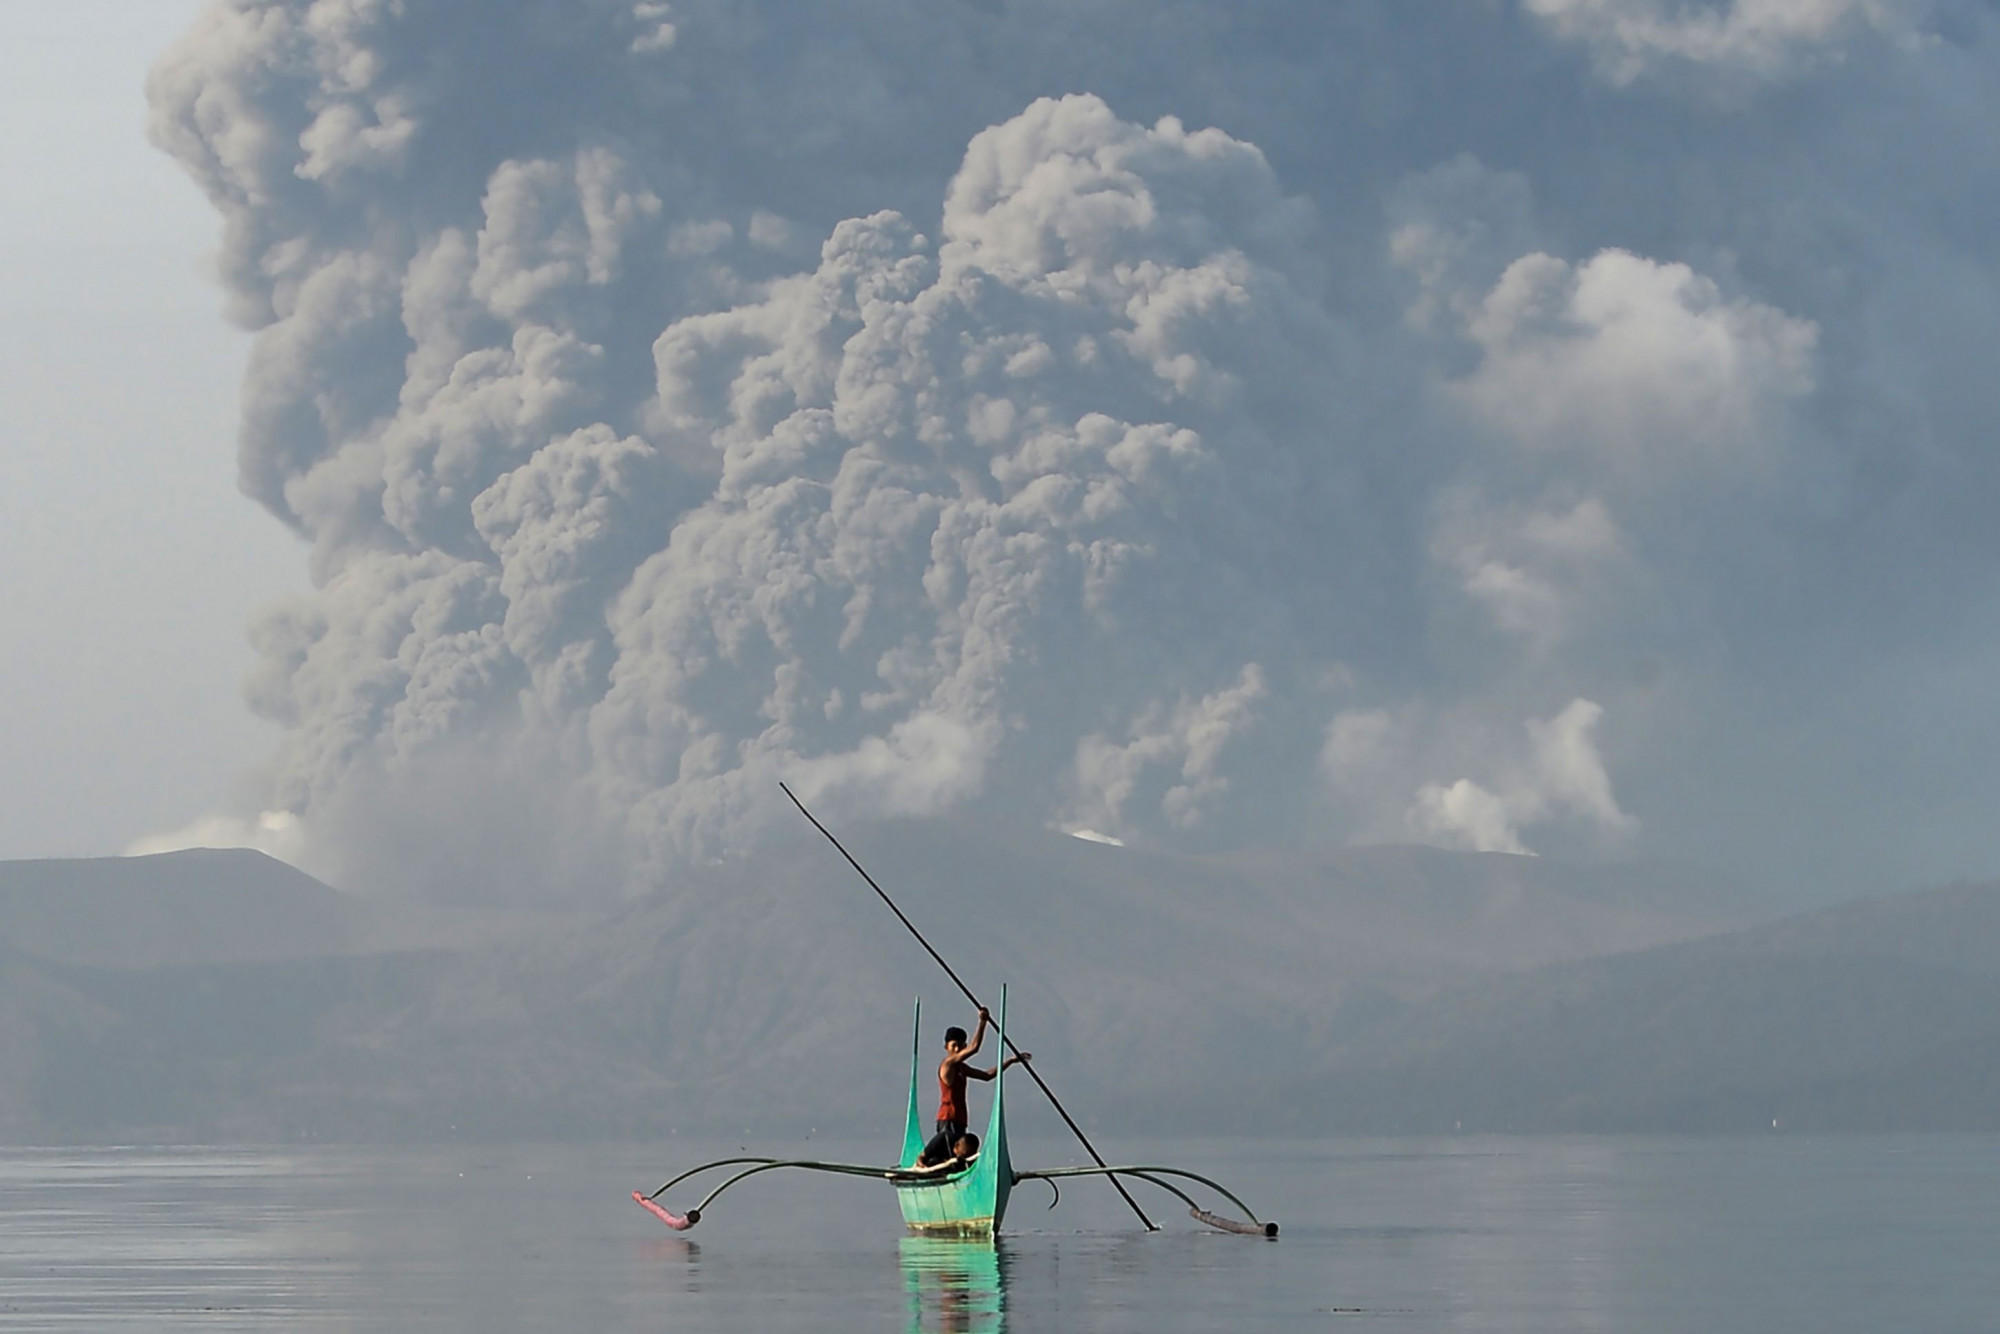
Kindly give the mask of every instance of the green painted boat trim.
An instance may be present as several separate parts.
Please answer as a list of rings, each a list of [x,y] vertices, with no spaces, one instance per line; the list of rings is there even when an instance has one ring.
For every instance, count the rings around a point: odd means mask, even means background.
[[[913,1232],[928,1235],[987,1236],[998,1235],[1014,1182],[1005,1124],[1005,1071],[995,1075],[992,1107],[977,1157],[965,1172],[939,1181],[896,1182],[897,1197],[907,1226]],[[912,1169],[929,1137],[924,1134],[920,1110],[921,1079],[924,1072],[920,1001],[914,1021],[910,1089],[903,1150],[898,1167]],[[1003,985],[996,1037],[997,1065],[1004,1065],[1007,992]]]
[[[928,1138],[922,1128],[919,1079],[922,1049],[922,1000],[919,996],[914,1003],[912,1050],[912,1063],[905,1134],[901,1153],[896,1161],[900,1168],[914,1164]]]

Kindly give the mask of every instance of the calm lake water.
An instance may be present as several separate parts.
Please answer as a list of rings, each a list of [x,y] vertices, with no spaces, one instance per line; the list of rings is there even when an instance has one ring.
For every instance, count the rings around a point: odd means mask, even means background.
[[[732,1191],[691,1234],[673,1234],[634,1206],[628,1194],[736,1144],[278,1151],[258,1149],[0,1149],[0,1326],[10,1330],[81,1329],[743,1331],[1211,1331],[1221,1329],[1430,1331],[1970,1332],[2000,1329],[2000,1139],[1772,1138],[1755,1140],[1517,1139],[1418,1141],[1121,1142],[1134,1160],[1176,1163],[1217,1177],[1285,1229],[1275,1242],[1207,1232],[1158,1191],[1139,1197],[1166,1231],[1142,1236],[1105,1185],[1075,1181],[1051,1213],[1046,1186],[1023,1183],[999,1247],[906,1239],[888,1187],[857,1180],[765,1176]],[[1061,1145],[1018,1143],[1017,1164],[1051,1167],[1074,1159]],[[818,1143],[775,1148],[872,1161],[880,1146]]]

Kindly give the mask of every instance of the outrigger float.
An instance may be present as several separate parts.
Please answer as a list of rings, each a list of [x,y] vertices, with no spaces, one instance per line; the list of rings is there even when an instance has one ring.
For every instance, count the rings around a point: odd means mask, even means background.
[[[1047,1181],[1060,1200],[1059,1180],[1088,1176],[1123,1177],[1161,1188],[1184,1202],[1195,1220],[1227,1232],[1276,1238],[1278,1223],[1259,1220],[1249,1206],[1218,1183],[1193,1172],[1165,1166],[1090,1166],[1025,1171],[1013,1169],[1007,1135],[1004,1068],[995,1074],[992,1110],[978,1151],[966,1166],[941,1176],[916,1170],[926,1141],[921,1118],[924,1067],[920,1000],[914,1023],[910,1086],[902,1151],[895,1167],[762,1157],[727,1158],[708,1162],[675,1176],[648,1195],[634,1189],[633,1199],[672,1229],[686,1231],[700,1222],[723,1192],[749,1178],[784,1168],[889,1181],[894,1187],[905,1222],[913,1234],[985,1238],[999,1235],[1013,1187],[1028,1180]],[[660,1197],[672,1188],[715,1170],[738,1168],[681,1215],[660,1204]],[[1248,1221],[1211,1212],[1169,1177],[1203,1185],[1242,1211]],[[1006,1047],[1006,992],[1003,987],[997,1032],[1002,1050]]]
[[[982,1237],[998,1236],[1013,1187],[1027,1180],[1047,1181],[1054,1193],[1050,1208],[1060,1201],[1059,1180],[1098,1175],[1111,1183],[1149,1232],[1159,1230],[1122,1183],[1126,1178],[1162,1189],[1186,1204],[1193,1219],[1231,1233],[1276,1238],[1278,1224],[1259,1220],[1250,1208],[1218,1183],[1190,1171],[1164,1166],[1113,1166],[1107,1163],[1032,1064],[1021,1065],[1092,1158],[1094,1165],[1023,1171],[1013,1169],[1007,1136],[1005,1103],[1006,1059],[997,1064],[988,1130],[973,1158],[962,1166],[938,1172],[919,1170],[919,1157],[926,1143],[920,1114],[924,1061],[919,1000],[913,1036],[910,1090],[902,1152],[895,1167],[748,1156],[715,1160],[673,1177],[649,1195],[633,1190],[633,1200],[671,1228],[684,1231],[698,1224],[717,1198],[743,1180],[781,1169],[886,1179],[894,1186],[907,1227],[916,1234]],[[854,869],[976,1008],[979,999],[867,871],[785,784],[779,784],[787,797]],[[722,1168],[737,1168],[683,1214],[675,1214],[659,1201],[673,1187]],[[1167,1178],[1206,1187],[1243,1212],[1248,1222],[1205,1210],[1189,1192]],[[1018,1058],[1023,1054],[1006,1035],[1006,993],[1003,987],[997,1033],[999,1050]]]

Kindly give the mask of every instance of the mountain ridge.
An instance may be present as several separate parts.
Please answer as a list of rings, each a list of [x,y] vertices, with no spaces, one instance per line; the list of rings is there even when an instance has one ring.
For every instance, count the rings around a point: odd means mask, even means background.
[[[1016,1034],[1087,1123],[1149,1131],[1741,1130],[1776,1120],[1803,1128],[1970,1128],[1995,1119],[1974,1075],[1940,1079],[2000,1040],[2000,886],[1958,886],[1759,921],[1723,884],[1676,867],[1595,867],[1421,848],[1182,856],[950,820],[904,820],[843,830],[848,846],[988,1001],[1011,982]],[[447,1136],[641,1138],[678,1130],[862,1128],[899,1121],[906,1089],[908,997],[924,994],[926,1029],[969,1020],[969,1009],[840,858],[810,836],[775,840],[752,859],[685,869],[652,894],[599,911],[442,908],[341,892],[254,854],[177,854],[110,865],[93,891],[90,864],[0,863],[0,1134],[15,1138],[433,1139]],[[1055,1129],[1044,1108],[1022,1100],[1023,1129]],[[1897,1098],[1895,1078],[1929,1080]]]

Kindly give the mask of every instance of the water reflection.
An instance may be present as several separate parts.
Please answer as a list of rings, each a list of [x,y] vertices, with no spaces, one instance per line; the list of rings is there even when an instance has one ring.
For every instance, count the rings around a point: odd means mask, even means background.
[[[900,1240],[900,1259],[909,1301],[909,1330],[914,1334],[998,1334],[1005,1330],[1005,1283],[1007,1258],[1003,1242],[909,1236]]]
[[[674,1285],[682,1292],[699,1293],[704,1289],[701,1280],[701,1248],[697,1242],[677,1237],[648,1239],[643,1248],[647,1258],[664,1271],[675,1275],[679,1281]]]

